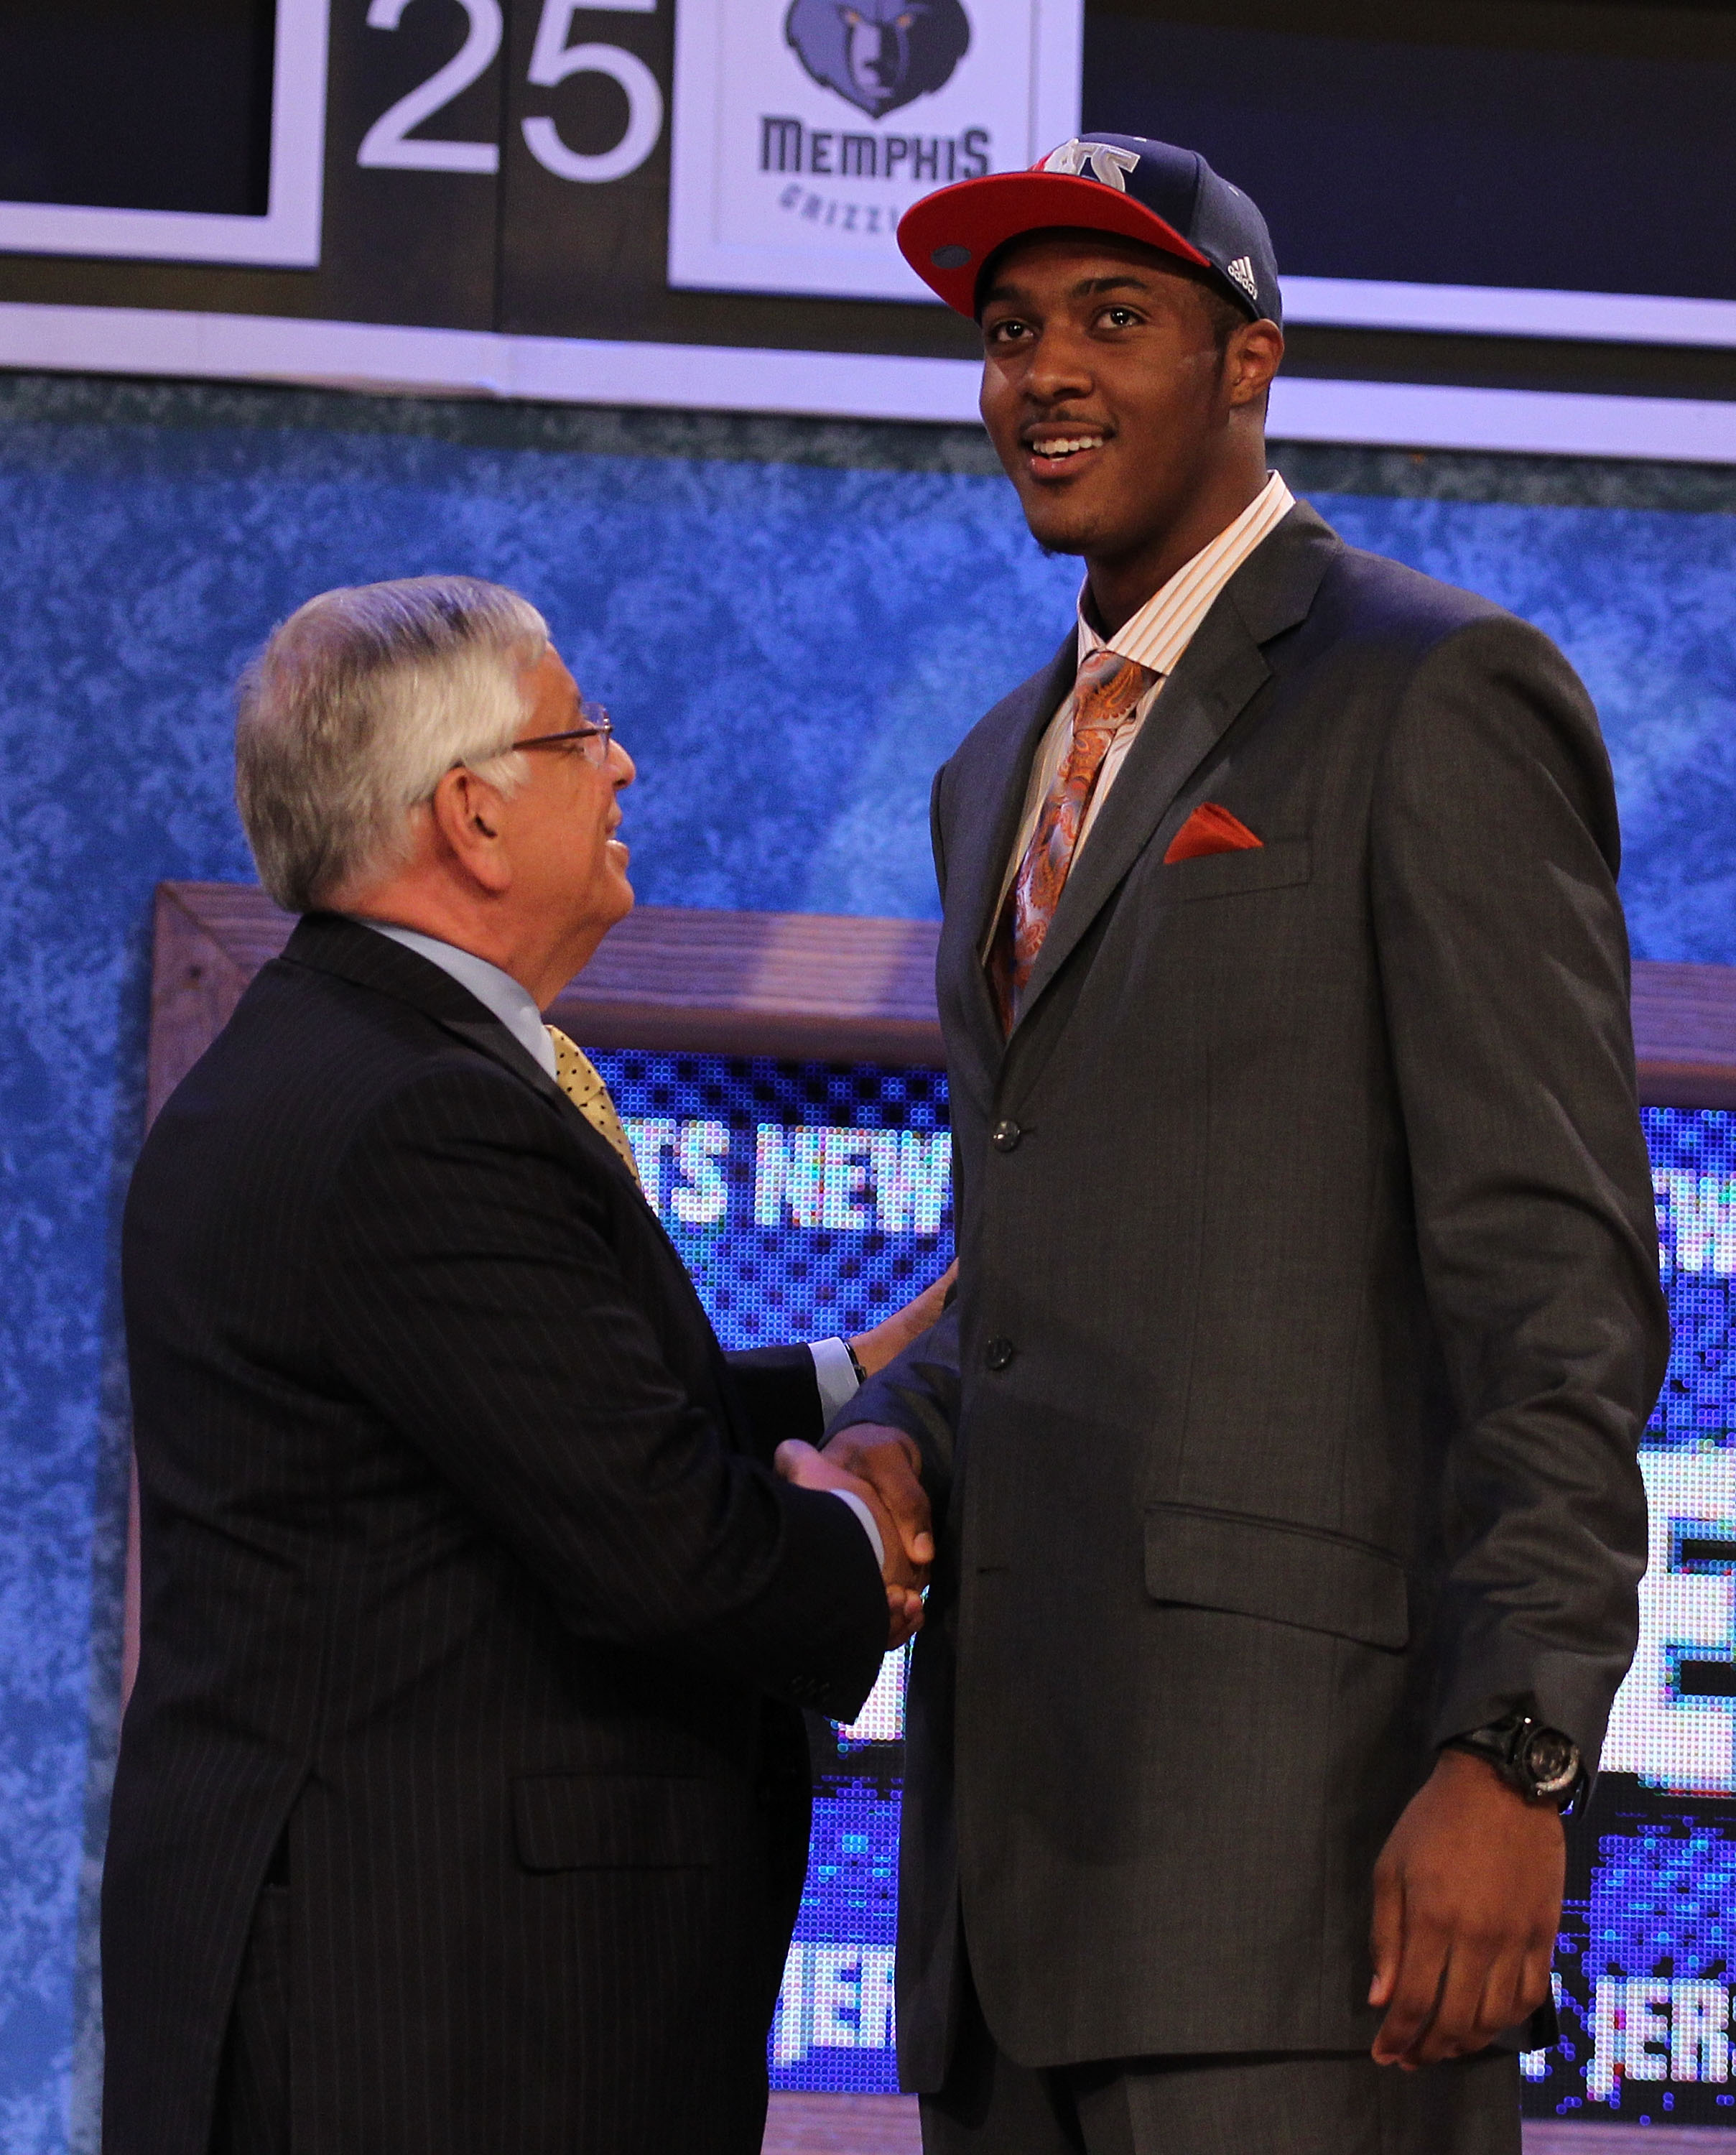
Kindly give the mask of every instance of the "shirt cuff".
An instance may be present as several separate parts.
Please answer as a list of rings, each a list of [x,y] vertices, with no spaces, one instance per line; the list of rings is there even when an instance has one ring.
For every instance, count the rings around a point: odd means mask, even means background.
[[[827,1422],[853,1398],[860,1387],[848,1348],[842,1339],[834,1337],[808,1343],[808,1349],[812,1359],[821,1406],[822,1425]]]
[[[871,1509],[864,1499],[851,1492],[834,1490],[827,1492],[832,1494],[856,1513],[873,1548],[877,1565],[883,1570],[884,1562],[883,1543]]]

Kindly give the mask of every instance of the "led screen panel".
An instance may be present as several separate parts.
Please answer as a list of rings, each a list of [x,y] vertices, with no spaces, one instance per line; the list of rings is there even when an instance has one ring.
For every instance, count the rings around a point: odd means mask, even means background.
[[[16,0],[0,13],[0,251],[310,267],[320,260],[328,24],[328,0]]]
[[[1652,1516],[1639,1651],[1613,1713],[1600,1785],[1590,1812],[1570,1835],[1568,1895],[1555,1975],[1564,2035],[1559,2050],[1525,2059],[1532,2113],[1659,2123],[1736,2125],[1730,2048],[1733,1993],[1736,1993],[1736,1114],[1656,1108],[1645,1111],[1676,1342],[1667,1380],[1641,1458]]]
[[[1719,1111],[1646,1111],[1676,1343],[1668,1376],[1641,1457],[1653,1516],[1639,1652],[1614,1711],[1602,1777],[1588,1815],[1570,1830],[1568,1897],[1555,1967],[1562,2046],[1524,2058],[1527,2110],[1538,2116],[1736,2125],[1730,2039],[1736,1983],[1736,1115]],[[901,1304],[950,1258],[951,1220],[945,1083],[940,1073],[599,1050],[596,1057],[626,1118],[647,1185],[728,1347],[858,1330]],[[884,2091],[894,2089],[893,1991],[904,1664],[889,1656],[875,1692],[851,1729],[816,1727],[817,1798],[808,1881],[771,2042],[772,2084],[784,2089]]]
[[[599,1049],[593,1054],[627,1125],[646,1189],[692,1273],[725,1346],[740,1348],[860,1331],[899,1307],[944,1269],[951,1255],[950,1159],[945,1080],[940,1073]],[[888,1656],[875,1691],[850,1730],[814,1721],[816,1797],[809,1875],[771,2040],[772,2085],[784,2089],[886,2091],[895,2089],[893,1994],[904,1656]]]

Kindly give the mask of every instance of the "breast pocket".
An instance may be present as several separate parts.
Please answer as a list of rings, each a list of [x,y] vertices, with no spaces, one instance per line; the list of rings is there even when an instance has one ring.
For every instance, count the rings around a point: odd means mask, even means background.
[[[1269,841],[1259,847],[1206,855],[1162,867],[1159,888],[1173,901],[1184,902],[1254,893],[1307,883],[1311,875],[1311,847],[1308,839]]]
[[[703,1779],[595,1774],[523,1776],[513,1784],[514,1829],[519,1860],[533,1872],[611,1869],[663,1869],[713,1866],[724,1853],[729,1801],[728,1791]]]

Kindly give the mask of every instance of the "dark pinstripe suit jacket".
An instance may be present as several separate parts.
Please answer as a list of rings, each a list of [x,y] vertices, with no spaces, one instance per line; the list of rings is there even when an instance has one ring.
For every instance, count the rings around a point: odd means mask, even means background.
[[[294,2144],[324,2155],[548,2155],[736,2145],[749,2133],[766,2029],[806,1856],[807,1758],[798,1705],[853,1715],[873,1680],[885,1639],[885,1600],[865,1535],[844,1506],[781,1483],[767,1463],[782,1436],[817,1433],[818,1401],[805,1349],[729,1369],[679,1258],[616,1157],[499,1025],[438,968],[364,929],[318,915],[305,920],[154,1125],[133,1180],[125,1229],[125,1297],[141,1498],[144,1634],[115,1784],[105,1886],[105,2144],[111,2155],[204,2155],[230,2004],[254,1905],[274,1854],[286,1850],[293,1947],[291,2044]],[[714,2139],[678,2127],[698,2111]]]

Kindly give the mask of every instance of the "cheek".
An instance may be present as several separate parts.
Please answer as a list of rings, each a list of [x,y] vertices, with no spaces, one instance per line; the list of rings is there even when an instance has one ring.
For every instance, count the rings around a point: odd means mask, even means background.
[[[1011,369],[991,359],[985,363],[979,400],[979,410],[992,437],[999,438],[1002,432],[1015,427],[1019,410],[1019,388]]]
[[[570,831],[570,840],[575,852],[599,867],[606,862],[610,813],[613,800],[612,789],[600,779],[596,784],[586,783],[581,801],[576,804]]]

